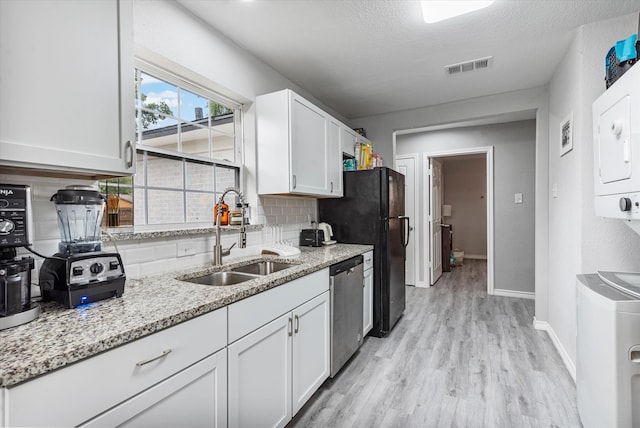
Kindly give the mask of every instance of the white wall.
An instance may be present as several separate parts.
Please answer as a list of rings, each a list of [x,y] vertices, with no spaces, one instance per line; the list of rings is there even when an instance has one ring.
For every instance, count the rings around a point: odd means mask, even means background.
[[[447,158],[443,160],[443,179],[444,189],[443,194],[444,204],[452,206],[451,217],[443,217],[443,222],[452,225],[453,233],[453,247],[465,251],[465,258],[486,258],[487,254],[486,177],[486,161],[484,156],[460,156],[453,158]],[[533,239],[531,239],[531,246],[533,249]],[[443,252],[443,257],[447,256]]]
[[[558,198],[551,197],[549,204],[549,326],[560,345],[569,365],[575,364],[576,346],[575,342],[576,324],[575,275],[581,273],[592,273],[599,270],[640,271],[640,238],[620,221],[599,218],[594,215],[593,183],[594,177],[591,103],[605,90],[604,75],[605,55],[615,42],[637,32],[638,14],[633,14],[581,27],[550,83],[549,114],[549,175],[550,185],[557,184]],[[573,150],[563,157],[559,157],[560,133],[560,122],[573,111],[574,128]]]
[[[535,186],[535,137],[536,123],[532,120],[404,134],[397,137],[397,154],[441,152],[451,150],[494,146],[494,270],[494,289],[499,290],[533,293],[535,288],[534,262]],[[514,193],[523,193],[523,204],[514,204]],[[419,156],[418,170],[423,171],[422,156]],[[425,197],[426,193],[419,184],[421,197]],[[422,280],[425,274],[423,268],[419,273]],[[421,213],[419,220],[426,218],[426,213]],[[427,230],[425,225],[421,225],[420,230]],[[424,240],[419,247],[424,249]],[[424,206],[420,200],[418,207]],[[457,233],[454,228],[454,240]]]

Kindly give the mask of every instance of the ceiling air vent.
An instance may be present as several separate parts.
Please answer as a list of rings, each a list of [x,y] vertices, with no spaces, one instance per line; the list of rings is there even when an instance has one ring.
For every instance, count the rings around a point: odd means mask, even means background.
[[[445,66],[445,72],[447,75],[451,75],[478,70],[489,68],[491,65],[493,57],[487,57],[478,59],[455,64]]]

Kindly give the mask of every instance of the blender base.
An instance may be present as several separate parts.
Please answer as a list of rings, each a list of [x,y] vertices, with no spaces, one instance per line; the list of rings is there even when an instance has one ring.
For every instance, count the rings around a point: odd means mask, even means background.
[[[43,300],[47,301],[52,300],[60,303],[70,309],[82,305],[113,297],[121,297],[124,292],[124,287],[126,278],[120,255],[116,253],[92,252],[80,254],[67,255],[59,253],[45,260],[40,269],[39,284]]]

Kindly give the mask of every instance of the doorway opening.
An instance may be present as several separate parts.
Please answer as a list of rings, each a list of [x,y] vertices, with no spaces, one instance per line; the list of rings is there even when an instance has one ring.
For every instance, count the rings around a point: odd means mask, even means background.
[[[480,235],[476,229],[471,239],[465,240],[469,243],[471,251],[469,255],[475,258],[487,258],[487,294],[494,295],[494,234],[493,209],[494,205],[493,182],[493,147],[479,147],[473,148],[424,153],[423,165],[425,165],[423,179],[423,213],[425,213],[425,227],[422,253],[429,256],[424,258],[425,286],[433,286],[443,273],[443,258],[450,256],[449,251],[442,246],[443,230],[447,233],[452,229],[454,243],[450,248],[456,248],[455,243],[464,241],[456,238],[456,230],[460,229],[458,233],[464,232],[466,227],[480,224],[482,228]],[[477,177],[459,177],[463,180],[478,180],[478,174],[484,175],[483,183],[478,187],[477,183],[471,183],[459,192],[447,196],[445,190],[446,183],[445,176],[447,162],[451,167],[463,160],[467,160],[477,168],[469,173]],[[441,226],[447,222],[458,223],[458,227],[449,228]],[[478,170],[478,162],[484,162],[484,170]],[[465,191],[472,194],[465,195]]]

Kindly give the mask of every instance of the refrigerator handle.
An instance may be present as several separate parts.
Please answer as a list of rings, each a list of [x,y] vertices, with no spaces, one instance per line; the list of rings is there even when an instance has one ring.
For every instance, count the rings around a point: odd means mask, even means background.
[[[402,222],[402,243],[403,247],[407,248],[409,241],[409,237],[411,228],[410,227],[410,218],[407,216],[399,216],[399,220],[400,218]]]

